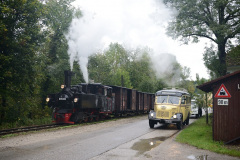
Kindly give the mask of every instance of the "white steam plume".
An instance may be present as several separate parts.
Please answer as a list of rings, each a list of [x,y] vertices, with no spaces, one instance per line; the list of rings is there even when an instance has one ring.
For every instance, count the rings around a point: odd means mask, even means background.
[[[165,46],[168,46],[164,41],[159,44],[159,40],[164,38],[164,30],[160,28],[159,24],[161,25],[165,24],[159,22],[166,22],[170,14],[165,14],[167,10],[164,5],[154,0],[142,0],[140,4],[138,0],[104,0],[100,1],[96,0],[76,0],[74,5],[78,5],[83,13],[83,17],[79,19],[73,19],[69,29],[69,32],[66,36],[68,41],[71,69],[73,66],[73,61],[78,59],[85,81],[88,82],[87,64],[87,60],[90,55],[100,49],[104,49],[111,43],[117,42],[121,44],[124,44],[132,48],[137,48],[137,46],[148,46],[154,49],[163,51]],[[158,29],[155,27],[158,26]]]
[[[167,78],[168,79],[164,82],[170,87],[176,87],[180,80],[180,76],[181,72],[180,68],[174,68],[174,65],[177,63],[176,56],[175,56],[171,54],[165,53],[161,53],[163,54],[156,54],[152,55],[153,68],[156,72],[156,76],[163,79]],[[169,76],[170,75],[172,76]],[[170,77],[167,77],[168,76]]]
[[[87,65],[88,61],[87,60],[90,55],[97,52],[99,50],[104,50],[111,42],[113,43],[117,42],[131,48],[136,48],[140,46],[144,47],[147,46],[152,49],[155,54],[167,53],[171,53],[177,56],[177,59],[181,65],[187,66],[193,68],[193,67],[200,68],[204,68],[202,57],[203,47],[201,51],[194,48],[194,55],[198,51],[200,55],[201,59],[193,59],[200,56],[194,56],[189,60],[188,59],[193,52],[187,54],[189,46],[184,48],[181,51],[179,44],[166,36],[164,27],[166,26],[171,17],[174,13],[166,8],[162,1],[156,0],[100,0],[76,0],[73,4],[81,9],[83,17],[79,19],[73,19],[70,27],[69,32],[66,36],[68,40],[70,60],[72,66],[74,60],[78,59],[86,82],[88,82]],[[188,66],[193,62],[195,62],[193,66]]]

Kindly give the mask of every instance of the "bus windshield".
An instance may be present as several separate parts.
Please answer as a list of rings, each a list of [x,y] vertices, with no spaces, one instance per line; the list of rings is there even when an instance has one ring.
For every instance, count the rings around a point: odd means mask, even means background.
[[[174,96],[157,96],[157,103],[164,103],[175,104],[179,104],[180,97]]]

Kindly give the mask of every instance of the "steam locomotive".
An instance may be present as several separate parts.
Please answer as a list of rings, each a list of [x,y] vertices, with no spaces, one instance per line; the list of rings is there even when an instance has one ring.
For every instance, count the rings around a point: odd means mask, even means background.
[[[101,118],[101,119],[111,115],[116,116],[120,116],[128,114],[136,114],[149,112],[153,108],[155,95],[151,93],[146,93],[137,91],[137,90],[125,88],[125,87],[103,85],[99,83],[82,83],[75,85],[71,85],[71,77],[74,73],[70,71],[64,71],[65,77],[65,84],[61,86],[62,90],[58,93],[54,94],[49,94],[46,99],[47,103],[49,107],[53,108],[53,122],[58,123],[65,123],[72,124],[84,122],[90,122],[94,120],[97,121]]]

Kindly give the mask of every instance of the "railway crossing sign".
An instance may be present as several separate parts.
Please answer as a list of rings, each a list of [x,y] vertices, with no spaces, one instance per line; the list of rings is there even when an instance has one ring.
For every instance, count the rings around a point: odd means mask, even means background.
[[[231,96],[224,84],[222,84],[218,90],[214,97],[217,98],[231,98]]]

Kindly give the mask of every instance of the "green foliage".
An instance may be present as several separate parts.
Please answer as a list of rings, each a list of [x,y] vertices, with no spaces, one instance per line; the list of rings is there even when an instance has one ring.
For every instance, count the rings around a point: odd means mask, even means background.
[[[43,83],[45,91],[44,89],[45,94],[48,93],[54,93],[59,91],[60,87],[64,82],[64,78],[63,71],[65,70],[69,70],[70,68],[68,51],[68,47],[67,40],[64,34],[67,33],[69,27],[72,20],[74,16],[75,10],[70,4],[73,0],[50,0],[52,1],[47,1],[45,6],[46,8],[45,17],[43,22],[48,26],[47,30],[48,32],[47,37],[48,41],[46,43],[47,48],[46,53],[48,57],[48,65],[45,71],[47,78],[44,84]],[[78,77],[75,79],[81,79],[81,77]],[[78,73],[77,76],[81,75],[82,74]]]
[[[225,50],[227,42],[230,42],[230,39],[236,37],[240,32],[240,18],[239,11],[240,3],[236,0],[229,1],[227,0],[216,1],[214,0],[204,0],[200,1],[194,0],[184,0],[180,1],[176,0],[164,0],[164,3],[168,6],[175,9],[178,13],[175,19],[169,23],[168,29],[168,33],[171,37],[175,38],[180,38],[184,43],[188,43],[189,41],[198,42],[199,37],[207,38],[217,44],[218,48],[218,55],[219,63],[221,67],[217,70],[217,74],[222,75],[226,75],[226,54]]]
[[[95,54],[89,57],[88,70],[89,68],[89,75],[90,79],[94,80],[94,82],[97,82],[105,84],[112,85],[122,86],[122,79],[121,77],[123,76],[124,87],[132,88],[131,84],[130,77],[128,70],[130,61],[129,60],[129,55],[125,48],[117,43],[113,43],[115,44],[110,44],[108,50],[107,50],[103,53],[101,53]]]
[[[151,50],[147,49],[149,48],[145,48],[141,49],[139,48],[134,51],[131,58],[133,59],[131,62],[129,71],[133,88],[137,89],[144,92],[155,92],[159,89],[158,88],[155,84],[156,84],[158,80],[157,80],[155,71],[152,68],[152,62],[150,56]]]
[[[230,50],[228,54],[229,54],[229,56],[233,59],[238,59],[239,61],[240,53],[240,45],[239,45],[235,47]]]
[[[90,79],[94,80],[94,82],[106,84],[110,84],[110,80],[109,75],[111,71],[110,65],[111,64],[107,63],[106,58],[107,58],[105,54],[99,53],[98,53],[89,57],[88,67],[89,75]]]
[[[207,108],[208,106],[212,105],[212,96],[211,92],[209,95],[209,93],[206,95],[206,93],[201,90],[196,88],[195,92],[194,92],[193,96],[196,100],[197,103],[199,107],[203,108]],[[202,78],[201,79],[197,73],[196,78],[195,85],[197,86],[202,85],[202,84],[207,82],[207,79]],[[206,96],[207,96],[207,103],[206,100]]]
[[[47,93],[59,91],[60,86],[63,82],[63,71],[70,68],[69,61],[67,42],[64,33],[66,33],[74,15],[80,17],[82,13],[78,10],[76,10],[69,4],[73,1],[63,0],[58,0],[46,1],[43,3],[37,0],[35,0],[1,1],[0,6],[1,10],[0,19],[0,86],[0,124],[7,122],[17,126],[26,124],[35,119],[40,119],[45,116],[49,117],[51,110],[45,107],[46,103],[45,100]],[[77,74],[81,79],[81,73],[79,72]]]
[[[76,61],[74,61],[73,66],[73,70],[71,71],[75,74],[74,75],[72,78],[72,83],[71,81],[72,85],[82,83],[84,83],[83,75],[81,70],[80,69],[79,63]]]
[[[110,85],[123,86],[128,88],[132,88],[129,74],[127,71],[120,68],[118,69],[117,69],[116,73],[113,75],[112,76],[111,80]]]
[[[211,78],[213,79],[219,77],[220,77],[220,75],[218,71],[221,67],[220,66],[219,58],[215,51],[213,49],[214,47],[212,46],[208,48],[206,46],[205,51],[205,52],[203,56],[204,63],[207,68],[209,69]]]
[[[88,70],[89,68],[89,77],[95,81],[93,82],[97,82],[109,85],[113,85],[122,86],[122,77],[123,79],[123,86],[129,88],[133,88],[145,92],[151,92],[153,93],[160,89],[165,85],[162,80],[158,80],[152,67],[152,62],[149,54],[150,50],[147,48],[141,49],[137,49],[131,52],[127,50],[122,46],[117,43],[113,44],[110,44],[108,49],[103,53],[98,53],[93,55],[89,57]]]
[[[41,67],[45,67],[44,63],[41,63],[45,58],[43,54],[38,52],[44,39],[44,34],[41,30],[41,25],[40,20],[42,17],[42,13],[43,5],[37,0],[21,0],[17,1],[1,1],[0,5],[1,9],[0,20],[1,18],[0,27],[0,57],[1,61],[0,68],[0,85],[1,91],[0,95],[1,99],[0,109],[1,107],[0,119],[0,123],[6,121],[13,122],[17,120],[21,117],[28,117],[31,112],[30,104],[41,104],[41,100],[39,96],[41,89],[40,83],[44,80],[41,70]]]

